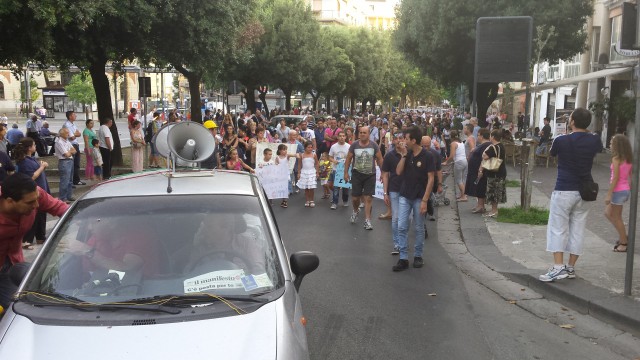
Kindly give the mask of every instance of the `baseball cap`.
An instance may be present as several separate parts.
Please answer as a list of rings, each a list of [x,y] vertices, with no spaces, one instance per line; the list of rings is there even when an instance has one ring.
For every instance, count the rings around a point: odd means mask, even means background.
[[[215,122],[211,120],[208,120],[203,123],[204,127],[208,129],[214,129],[218,127]]]

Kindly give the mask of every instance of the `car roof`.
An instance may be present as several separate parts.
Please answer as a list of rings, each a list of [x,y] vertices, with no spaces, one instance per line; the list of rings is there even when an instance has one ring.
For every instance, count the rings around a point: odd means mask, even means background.
[[[224,194],[257,196],[257,177],[248,173],[222,170],[195,170],[171,172],[166,170],[158,170],[113,178],[97,185],[84,195],[81,199],[91,199],[113,197],[148,196],[161,195],[209,195]],[[170,194],[166,191],[171,177],[171,186],[172,190]]]

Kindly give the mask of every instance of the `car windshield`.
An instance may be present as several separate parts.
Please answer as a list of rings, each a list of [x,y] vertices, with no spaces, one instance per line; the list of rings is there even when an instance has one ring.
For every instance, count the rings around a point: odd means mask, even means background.
[[[25,286],[26,292],[40,292],[60,294],[93,303],[104,303],[171,295],[194,295],[203,293],[220,296],[249,296],[269,292],[282,287],[284,281],[273,240],[258,198],[253,196],[223,195],[120,197],[80,201],[51,239],[52,243]]]

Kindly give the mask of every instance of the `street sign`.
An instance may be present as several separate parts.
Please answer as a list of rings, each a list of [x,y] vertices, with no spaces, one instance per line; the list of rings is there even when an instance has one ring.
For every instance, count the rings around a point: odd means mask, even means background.
[[[242,96],[240,95],[229,95],[228,98],[228,105],[233,105],[237,106],[238,105],[242,105]]]

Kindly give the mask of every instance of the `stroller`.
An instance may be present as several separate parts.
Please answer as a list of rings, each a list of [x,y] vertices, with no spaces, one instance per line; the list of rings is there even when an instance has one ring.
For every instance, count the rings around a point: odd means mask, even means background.
[[[443,165],[442,168],[443,178],[442,183],[442,187],[443,191],[440,193],[432,193],[431,195],[434,206],[438,206],[443,205],[447,206],[450,205],[450,199],[446,197],[448,187],[445,183],[447,179],[453,172],[453,162],[449,163],[451,164]]]

